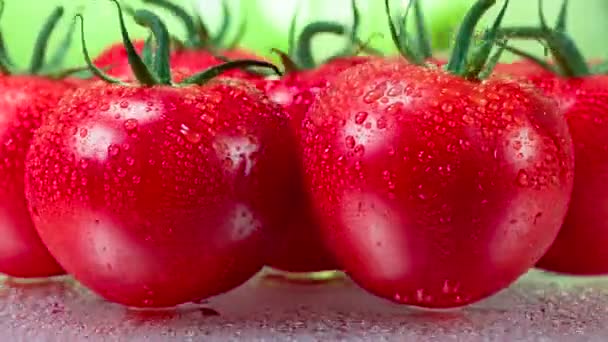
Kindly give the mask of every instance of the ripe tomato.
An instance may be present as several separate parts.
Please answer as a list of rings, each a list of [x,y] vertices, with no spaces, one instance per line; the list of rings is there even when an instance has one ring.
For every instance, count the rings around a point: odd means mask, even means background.
[[[43,122],[51,120],[51,114],[61,97],[82,82],[60,76],[64,53],[70,44],[71,33],[69,29],[57,53],[48,57],[46,46],[50,37],[64,13],[63,7],[57,7],[49,16],[40,33],[33,50],[32,63],[27,70],[18,70],[6,52],[5,42],[0,42],[0,94],[0,233],[0,272],[14,277],[31,278],[54,276],[65,273],[61,267],[50,254],[38,235],[32,222],[24,194],[24,161],[34,133]],[[0,1],[0,16],[2,11],[3,2]]]
[[[215,74],[244,63],[233,62],[188,78],[183,75],[172,77],[166,27],[153,13],[142,9],[133,15],[152,29],[159,47],[154,68],[145,68],[142,60],[136,53],[127,35],[123,36],[138,83],[125,85],[90,65],[96,75],[116,84],[101,81],[77,90],[57,105],[55,120],[45,122],[36,134],[27,159],[26,193],[37,230],[49,249],[71,275],[108,300],[137,307],[163,307],[202,299],[230,290],[247,280],[265,264],[268,239],[274,230],[282,228],[286,213],[284,204],[289,202],[287,187],[291,184],[295,165],[295,144],[286,114],[253,86],[238,80],[210,80]]]
[[[289,115],[292,129],[296,137],[300,137],[302,121],[311,104],[320,90],[328,86],[332,78],[352,66],[367,62],[372,57],[366,56],[349,56],[350,52],[356,50],[356,42],[351,34],[352,45],[345,49],[346,53],[329,60],[319,66],[315,65],[311,49],[311,42],[319,33],[330,33],[336,35],[344,35],[356,33],[358,24],[349,29],[340,24],[324,22],[314,22],[307,25],[296,39],[294,31],[296,18],[294,16],[292,23],[289,52],[287,54],[279,53],[285,65],[286,72],[283,77],[260,79],[256,81],[258,88],[264,91],[270,99],[282,106]],[[298,182],[291,188],[293,201],[286,229],[276,235],[268,265],[280,270],[290,272],[311,272],[331,270],[339,268],[320,238],[319,225],[312,209],[311,200],[302,181],[304,176],[300,170],[297,178]],[[353,5],[353,10],[358,17],[358,8]]]
[[[339,262],[353,279],[373,293],[398,302],[431,307],[447,307],[467,304],[488,296],[505,287],[535,264],[553,241],[565,214],[572,185],[571,172],[571,143],[565,124],[556,114],[556,109],[550,102],[517,83],[492,78],[481,84],[469,83],[451,75],[393,61],[380,61],[351,68],[336,79],[332,88],[324,90],[309,112],[308,131],[304,143],[305,167],[316,207],[322,217],[324,234]]]
[[[294,272],[312,272],[338,269],[339,267],[320,238],[319,225],[312,209],[312,204],[303,182],[304,175],[300,166],[297,179],[298,183],[291,187],[292,197],[289,220],[285,229],[275,236],[268,265],[283,271]],[[300,136],[302,121],[311,104],[320,90],[328,86],[330,79],[350,67],[367,61],[368,57],[346,57],[333,60],[315,69],[296,71],[290,73],[279,79],[268,79],[257,82],[258,87],[264,91],[270,99],[282,106],[289,115],[292,129],[296,136]]]
[[[57,275],[65,273],[47,250],[37,234],[31,219],[24,194],[24,162],[33,134],[43,121],[48,119],[49,112],[56,106],[58,101],[71,86],[64,82],[36,76],[9,76],[0,76],[0,123],[0,190],[0,236],[0,272],[17,277],[44,277]]]
[[[469,59],[483,64],[465,63],[474,26],[470,21],[462,24],[457,46],[445,69],[421,66],[397,59],[381,59],[350,68],[333,80],[331,86],[322,90],[308,112],[303,141],[305,171],[316,211],[320,217],[322,233],[340,265],[360,285],[374,294],[397,302],[426,307],[444,308],[464,305],[484,298],[508,286],[537,262],[547,250],[555,238],[566,212],[573,182],[572,144],[565,120],[558,113],[555,103],[540,95],[532,86],[493,76],[479,82],[480,73],[470,73],[486,63],[490,50]],[[492,2],[480,0],[472,8],[467,20],[477,20]],[[495,33],[506,7],[504,7],[488,37]]]
[[[291,159],[288,123],[278,109],[254,90],[240,83],[229,84],[217,81],[201,87],[195,86],[181,88],[157,87],[152,88],[113,86],[102,83],[78,91],[60,103],[57,109],[59,123],[43,125],[36,137],[28,158],[27,193],[36,226],[45,243],[66,269],[80,281],[109,300],[133,306],[168,306],[203,298],[223,292],[244,282],[261,268],[265,259],[265,239],[283,206],[279,190],[288,183]]]
[[[566,33],[565,20],[568,8],[566,0],[562,5],[558,23],[554,29],[550,29],[545,24],[539,28],[505,28],[504,33],[511,38],[532,38],[545,40],[549,51],[555,57],[553,61],[548,63],[523,51],[513,50],[528,59],[518,63],[503,66],[502,71],[526,80],[559,103],[560,113],[567,121],[574,145],[575,157],[575,170],[574,187],[568,212],[561,230],[556,240],[547,253],[539,262],[537,266],[546,270],[563,273],[589,275],[608,274],[608,253],[605,246],[608,242],[608,210],[605,204],[608,203],[608,197],[605,193],[603,184],[607,176],[608,164],[608,76],[605,75],[606,65],[597,60],[586,61],[576,44]]]

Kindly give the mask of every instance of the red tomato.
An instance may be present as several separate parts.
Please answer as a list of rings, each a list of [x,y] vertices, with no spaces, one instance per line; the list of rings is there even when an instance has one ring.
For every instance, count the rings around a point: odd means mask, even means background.
[[[211,80],[216,74],[229,68],[243,67],[240,62],[225,65],[190,78],[172,74],[167,41],[167,29],[157,16],[146,10],[137,10],[133,16],[152,27],[160,49],[152,57],[157,61],[150,69],[138,67],[144,62],[136,53],[130,52],[136,82],[109,84],[100,81],[78,90],[61,100],[55,111],[55,119],[44,123],[36,134],[27,159],[26,194],[37,231],[49,249],[71,275],[108,300],[135,307],[164,307],[202,299],[228,291],[246,281],[264,265],[271,236],[285,224],[290,193],[285,190],[291,183],[296,170],[295,141],[286,115],[257,89],[239,80]],[[114,82],[91,65],[93,72],[102,78]],[[122,35],[126,45],[130,44],[127,33]],[[260,61],[257,66],[274,67]]]
[[[288,201],[281,190],[289,184],[294,163],[288,122],[279,109],[255,90],[239,83],[212,82],[206,85],[175,88],[165,87],[122,87],[99,83],[89,88],[79,90],[58,105],[58,123],[43,125],[36,137],[28,158],[27,193],[37,229],[48,247],[66,269],[84,284],[111,301],[133,306],[168,306],[204,298],[227,291],[247,280],[261,268],[265,259],[265,240],[271,229],[280,225],[279,217]]]
[[[37,234],[31,219],[24,194],[24,161],[34,133],[43,120],[49,120],[49,112],[56,107],[58,101],[71,86],[67,82],[51,80],[43,77],[33,76],[0,76],[0,133],[0,219],[2,223],[0,227],[0,272],[17,277],[44,277],[63,274],[63,270],[49,253]],[[59,173],[63,170],[53,169]]]
[[[10,59],[3,42],[0,42],[2,52],[0,58],[0,237],[0,272],[16,277],[29,278],[45,277],[63,274],[63,270],[47,250],[36,231],[29,213],[24,192],[24,161],[34,133],[42,123],[52,120],[52,113],[60,98],[75,87],[85,83],[81,80],[62,77],[61,65],[65,50],[69,48],[72,33],[70,29],[54,55],[48,54],[47,43],[64,13],[63,7],[58,6],[51,13],[44,24],[32,48],[33,52],[29,67],[23,70],[16,67],[17,63]],[[4,3],[0,0],[0,17],[2,13]],[[57,168],[51,172],[63,172]]]
[[[449,307],[465,305],[486,297],[506,287],[536,263],[553,242],[565,215],[572,186],[572,146],[566,123],[558,116],[555,104],[531,89],[514,81],[492,78],[479,82],[471,82],[437,69],[420,67],[396,60],[386,59],[350,68],[333,80],[332,87],[322,90],[309,112],[306,122],[307,131],[303,140],[305,167],[315,208],[320,215],[322,232],[339,263],[356,282],[374,294],[397,302],[427,307]]]
[[[339,269],[339,267],[320,238],[319,225],[313,213],[311,200],[302,181],[304,176],[301,171],[297,173],[299,182],[291,187],[292,199],[290,210],[290,219],[285,229],[276,235],[271,250],[268,265],[281,270],[291,272],[310,272]],[[311,70],[294,71],[278,79],[268,79],[257,82],[258,87],[264,91],[270,99],[282,106],[290,116],[292,129],[298,137],[301,133],[300,129],[304,116],[320,90],[327,86],[331,78],[350,67],[368,61],[366,57],[349,57],[347,58],[339,58]]]
[[[515,75],[526,79],[559,102],[561,113],[567,120],[574,144],[575,154],[575,171],[574,188],[568,212],[563,226],[555,242],[538,264],[540,268],[563,273],[589,275],[608,274],[608,252],[605,247],[608,243],[608,196],[605,192],[603,184],[608,178],[608,76],[600,75],[566,78],[555,75],[529,62],[521,62],[530,66],[526,73],[519,69]],[[506,73],[514,73],[512,68],[504,67]]]

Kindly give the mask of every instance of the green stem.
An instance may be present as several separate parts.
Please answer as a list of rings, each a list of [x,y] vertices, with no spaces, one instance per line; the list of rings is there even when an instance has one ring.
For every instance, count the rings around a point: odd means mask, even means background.
[[[454,49],[445,70],[456,75],[463,75],[466,71],[467,58],[475,32],[475,29],[482,16],[496,3],[496,0],[477,0],[476,2],[466,15],[456,36]]]
[[[288,54],[284,52],[274,48],[270,51],[274,53],[281,59],[281,63],[283,64],[284,68],[284,72],[285,74],[289,74],[295,72],[297,72],[299,69],[296,63],[292,60]]]
[[[122,8],[118,0],[108,0],[114,2],[118,10],[120,25],[120,29],[123,41],[123,43],[127,53],[129,63],[136,78],[143,86],[152,86],[159,83],[159,81],[145,64],[138,54],[127,31]]]
[[[258,67],[271,69],[280,76],[281,74],[280,70],[273,64],[266,62],[255,60],[234,60],[208,69],[202,72],[189,77],[180,82],[181,85],[189,85],[193,84],[202,85],[208,82],[212,79],[225,72],[236,69],[241,69],[251,67]]]
[[[13,65],[6,51],[4,38],[2,32],[0,32],[0,74],[5,75],[10,75],[14,73],[13,70]]]
[[[198,31],[197,25],[191,15],[183,8],[167,0],[141,0],[146,4],[154,5],[166,10],[180,20],[186,31],[188,38],[188,45],[195,46],[199,45],[201,42],[198,40],[200,39]]]
[[[482,80],[488,78],[492,74],[502,55],[505,50],[505,46],[499,46],[499,47],[498,51],[491,56],[485,65],[479,73],[477,79]]]
[[[298,45],[296,49],[295,60],[300,67],[306,69],[310,69],[315,67],[315,63],[312,51],[312,38],[318,34],[323,33],[329,33],[339,35],[344,35],[346,32],[345,26],[331,22],[319,21],[307,25],[303,30],[299,37]]]
[[[38,36],[34,46],[32,58],[29,70],[30,74],[37,74],[43,67],[47,49],[50,37],[53,31],[57,25],[59,21],[64,14],[64,9],[61,5],[53,11],[44,24]]]
[[[501,43],[497,43],[506,50],[527,60],[528,60],[542,68],[551,72],[555,74],[561,75],[562,74],[561,70],[551,65],[550,63],[521,49]]]
[[[69,51],[69,49],[72,45],[75,29],[76,31],[77,24],[76,20],[72,20],[69,27],[55,52],[46,66],[46,69],[51,70],[55,70],[59,68],[63,65],[66,56]]]
[[[221,4],[222,14],[222,21],[219,29],[217,33],[213,39],[213,46],[221,46],[225,41],[227,33],[231,23],[230,11],[229,6],[227,0],[222,0]],[[202,22],[202,17],[201,20]]]
[[[389,0],[384,1],[385,12],[388,22],[389,30],[391,34],[391,37],[401,56],[411,63],[413,64],[420,65],[424,64],[424,59],[419,52],[411,48],[411,38],[408,33],[403,27],[405,27],[409,12],[412,6],[412,2],[409,2],[405,12],[400,21],[402,25],[398,30],[393,18]]]
[[[145,39],[144,45],[142,51],[142,59],[145,64],[150,67],[154,62],[154,44],[157,44],[155,43],[153,34],[150,34],[146,40]]]
[[[563,0],[557,20],[555,27],[555,30],[561,32],[566,32],[567,26],[567,19],[569,0]]]
[[[500,30],[500,35],[504,38],[514,39],[512,38],[540,40],[546,42],[557,64],[563,71],[565,77],[576,77],[590,75],[590,69],[584,57],[572,39],[562,32],[534,27],[520,27],[518,28],[508,28]]]
[[[84,17],[80,14],[76,14],[75,18],[80,20],[80,24],[81,42],[82,52],[86,63],[92,73],[99,78],[109,83],[114,84],[118,84],[127,85],[119,79],[110,76],[96,66],[93,62],[88,51],[85,37],[84,26]]]
[[[295,13],[294,14],[291,21],[290,20],[290,25],[288,31],[288,50],[287,52],[289,56],[293,56],[295,55],[296,45],[296,34],[297,18],[299,11],[300,13],[301,2],[298,1],[296,5]]]
[[[426,60],[432,57],[432,51],[430,37],[428,32],[428,28],[425,22],[423,11],[419,0],[410,0],[414,2],[413,3],[415,19],[416,30],[417,36],[417,41],[421,55]]]
[[[468,64],[463,78],[470,80],[479,80],[480,73],[486,66],[492,50],[495,45],[498,32],[504,18],[509,2],[509,0],[505,0],[504,4],[490,29],[485,31],[483,35],[483,40],[481,45],[471,57],[471,61],[466,64]],[[501,50],[500,54],[502,54]]]
[[[172,81],[170,61],[170,36],[167,28],[160,18],[153,13],[147,10],[137,10],[134,15],[135,21],[140,25],[150,28],[152,31],[157,44],[156,53],[154,57],[154,62],[152,71],[157,77],[160,84],[166,85],[170,85]]]

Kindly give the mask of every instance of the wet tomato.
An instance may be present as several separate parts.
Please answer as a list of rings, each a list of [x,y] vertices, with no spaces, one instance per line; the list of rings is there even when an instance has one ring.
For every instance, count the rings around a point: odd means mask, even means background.
[[[338,269],[339,267],[320,238],[319,224],[312,208],[311,199],[306,190],[303,180],[303,169],[299,166],[296,180],[289,189],[291,196],[289,220],[279,234],[275,235],[270,254],[268,265],[283,271],[294,272],[312,272]],[[367,61],[369,57],[346,57],[335,59],[311,70],[294,71],[281,78],[260,80],[256,83],[259,89],[263,90],[271,100],[281,105],[289,115],[293,132],[296,137],[301,136],[301,127],[303,118],[320,90],[328,86],[331,80],[344,70]]]
[[[48,120],[50,113],[64,93],[73,87],[69,82],[57,81],[37,76],[18,76],[6,75],[0,77],[0,148],[0,222],[0,236],[0,272],[17,277],[44,277],[57,275],[65,273],[51,255],[40,239],[31,220],[24,194],[24,162],[34,133],[44,120]]]
[[[60,103],[57,109],[58,122],[42,126],[36,137],[28,158],[27,195],[38,231],[52,253],[75,278],[109,300],[132,306],[168,306],[204,298],[224,292],[246,281],[262,267],[265,259],[266,237],[272,228],[280,225],[279,217],[285,201],[282,189],[288,184],[293,163],[288,122],[279,109],[256,90],[239,83],[212,82],[206,85],[176,88],[166,87],[127,87],[102,83],[80,90]]]
[[[397,302],[426,307],[451,307],[464,305],[484,298],[508,286],[537,262],[555,239],[566,212],[573,183],[573,155],[571,138],[554,102],[542,96],[532,87],[509,80],[492,77],[482,82],[472,82],[439,69],[421,67],[398,60],[385,59],[349,68],[334,80],[331,87],[322,90],[305,119],[306,132],[303,139],[305,171],[326,242],[348,274],[364,288],[377,295]]]

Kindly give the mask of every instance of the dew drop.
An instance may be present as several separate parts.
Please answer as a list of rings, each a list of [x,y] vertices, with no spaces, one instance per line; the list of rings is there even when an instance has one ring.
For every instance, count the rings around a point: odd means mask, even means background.
[[[359,157],[362,157],[364,155],[365,151],[365,149],[363,145],[357,145],[354,150],[355,154]]]
[[[367,118],[368,117],[368,113],[366,112],[360,112],[355,115],[355,123],[359,125],[363,124]]]
[[[112,144],[108,146],[108,152],[110,156],[117,156],[119,154],[120,150],[120,149],[117,145],[113,144]]]
[[[384,117],[380,117],[377,121],[377,123],[376,124],[378,129],[385,129],[387,126],[387,121]]]
[[[529,176],[525,170],[520,170],[517,176],[517,184],[523,187],[525,187],[529,186]]]
[[[349,135],[345,139],[345,143],[347,148],[352,149],[355,147],[356,142],[354,137]]]
[[[135,129],[138,127],[138,123],[136,119],[130,118],[132,119],[128,119],[124,122],[124,126],[126,130],[130,131]]]
[[[449,113],[453,111],[453,107],[452,105],[448,103],[444,103],[441,107],[442,111],[446,113]]]

